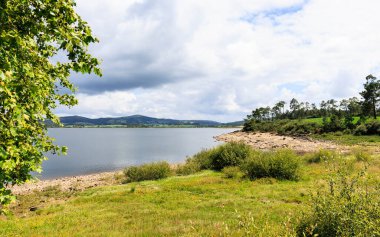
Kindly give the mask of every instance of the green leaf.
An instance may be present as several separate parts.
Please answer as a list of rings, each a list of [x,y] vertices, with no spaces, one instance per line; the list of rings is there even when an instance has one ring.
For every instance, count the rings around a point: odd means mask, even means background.
[[[76,14],[74,1],[40,1],[13,0],[4,2],[0,7],[0,109],[0,165],[0,209],[13,200],[10,191],[2,186],[6,182],[18,183],[22,183],[28,180],[32,171],[41,171],[41,162],[46,159],[43,154],[48,151],[65,153],[67,149],[58,147],[47,135],[46,126],[42,123],[47,117],[59,123],[58,119],[53,113],[54,109],[60,105],[71,106],[77,104],[74,96],[65,92],[75,90],[69,79],[71,71],[80,71],[87,74],[93,71],[100,76],[99,61],[88,53],[87,45],[98,40],[92,35],[90,27]],[[49,59],[61,50],[66,51],[67,56],[53,63]],[[61,81],[60,88],[55,87]]]

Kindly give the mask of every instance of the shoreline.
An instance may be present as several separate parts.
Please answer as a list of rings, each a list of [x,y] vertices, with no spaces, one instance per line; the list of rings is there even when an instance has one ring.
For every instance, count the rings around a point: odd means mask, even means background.
[[[322,141],[313,139],[306,137],[287,136],[270,133],[250,132],[235,131],[230,133],[224,134],[214,137],[217,141],[228,142],[242,142],[253,147],[255,149],[263,150],[280,149],[282,148],[287,149],[291,149],[298,153],[302,153],[315,152],[321,149],[334,150],[344,153],[348,152],[352,149],[348,146],[344,145],[340,145],[330,141]]]
[[[29,194],[35,192],[40,192],[52,187],[56,187],[65,192],[70,191],[81,191],[90,188],[100,186],[104,186],[111,185],[120,184],[123,176],[123,169],[119,169],[108,171],[104,171],[87,174],[68,176],[42,180],[36,179],[30,181],[21,185],[15,186],[10,188],[13,194],[18,195],[24,195]],[[170,168],[174,169],[180,164],[170,164]]]
[[[11,187],[12,193],[16,195],[24,194],[28,194],[37,191],[42,191],[48,188],[53,187],[59,187],[60,190],[65,191],[74,191],[83,190],[94,187],[98,186],[102,186],[116,184],[117,176],[122,175],[122,170],[113,170],[115,171],[97,172],[99,173],[86,174],[74,176],[70,176],[44,180],[32,180],[28,182],[21,185]]]
[[[307,138],[296,137],[277,135],[269,133],[248,133],[239,130],[224,134],[213,137],[216,141],[222,142],[241,141],[251,146],[256,149],[265,150],[284,148],[288,148],[293,150],[298,153],[304,153],[317,151],[320,149],[338,150],[344,153],[351,149],[347,146],[339,145],[332,142],[314,140]],[[41,180],[31,180],[31,181],[21,185],[11,187],[12,193],[16,195],[28,194],[37,191],[42,191],[50,187],[58,187],[63,191],[72,191],[83,190],[94,187],[99,186],[111,185],[120,183],[120,180],[123,175],[122,173],[123,169],[115,169],[117,170],[104,171],[87,174],[54,178]],[[172,169],[179,164],[171,164]]]

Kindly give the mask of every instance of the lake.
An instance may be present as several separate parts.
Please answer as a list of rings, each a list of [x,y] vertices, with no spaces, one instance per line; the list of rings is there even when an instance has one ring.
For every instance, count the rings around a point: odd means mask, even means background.
[[[213,137],[224,133],[231,132],[238,129],[206,128],[52,128],[48,130],[50,136],[56,138],[55,144],[68,146],[68,156],[57,156],[48,154],[49,160],[43,162],[43,173],[35,175],[41,179],[50,179],[60,177],[78,175],[120,169],[127,166],[141,164],[156,161],[166,161],[170,163],[180,163],[185,161],[187,156],[191,156],[205,148],[209,148],[219,144]]]

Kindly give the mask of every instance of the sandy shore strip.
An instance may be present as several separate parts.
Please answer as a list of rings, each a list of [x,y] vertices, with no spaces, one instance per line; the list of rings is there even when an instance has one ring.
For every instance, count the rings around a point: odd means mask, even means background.
[[[350,146],[339,145],[332,142],[326,141],[320,141],[316,140],[306,137],[294,137],[278,135],[270,133],[261,133],[236,131],[234,132],[220,135],[215,137],[216,140],[225,142],[240,141],[251,146],[256,149],[267,150],[279,148],[288,148],[293,150],[298,153],[314,152],[323,149],[334,150],[345,153],[350,151]]]
[[[15,186],[11,188],[13,194],[19,195],[22,194],[26,194],[31,193],[35,191],[42,191],[47,188],[52,187],[57,187],[64,191],[72,191],[83,190],[94,187],[99,186],[111,185],[117,183],[116,177],[122,175],[122,171],[118,171],[106,172],[84,175],[75,176],[59,178],[50,180],[37,180],[29,182],[19,186]]]
[[[123,170],[118,170],[114,171],[105,172],[90,174],[65,177],[53,179],[43,180],[33,180],[27,183],[17,186],[11,187],[12,193],[16,195],[22,195],[31,193],[37,191],[42,191],[48,188],[52,187],[56,187],[63,191],[79,191],[94,187],[101,186],[120,184],[124,176]],[[174,169],[179,165],[177,164],[171,164],[171,168]]]

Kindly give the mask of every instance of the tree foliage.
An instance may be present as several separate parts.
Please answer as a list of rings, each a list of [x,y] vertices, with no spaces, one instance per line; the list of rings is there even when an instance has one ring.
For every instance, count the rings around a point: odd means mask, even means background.
[[[77,102],[74,96],[75,88],[69,80],[70,72],[94,73],[100,76],[99,61],[88,53],[88,45],[97,41],[88,25],[74,10],[75,4],[74,0],[51,0],[47,1],[35,0],[0,0],[0,208],[10,202],[13,197],[8,189],[10,185],[21,184],[31,178],[30,171],[40,171],[42,161],[46,159],[45,152],[60,153],[65,152],[65,147],[59,147],[53,144],[53,139],[48,136],[44,121],[48,119],[59,124],[59,118],[52,112],[59,104],[73,107]]]
[[[369,74],[366,78],[366,82],[364,85],[364,90],[360,94],[363,98],[363,112],[367,115],[372,114],[375,120],[377,117],[377,105],[380,99],[380,81],[375,77]]]
[[[275,131],[285,134],[299,134],[320,133],[337,132],[352,133],[356,135],[380,135],[380,122],[375,120],[379,112],[380,90],[380,81],[371,75],[367,75],[364,90],[360,93],[362,100],[355,97],[338,101],[334,99],[324,100],[320,102],[319,107],[313,103],[299,101],[294,98],[290,100],[288,108],[285,108],[286,101],[278,101],[272,108],[268,107],[263,107],[255,108],[245,121],[243,131],[254,131],[271,132]],[[322,118],[321,124],[317,123],[318,118]],[[301,120],[304,119],[311,119],[298,122],[292,120]],[[354,117],[360,117],[359,121]],[[369,119],[372,116],[374,120]]]

